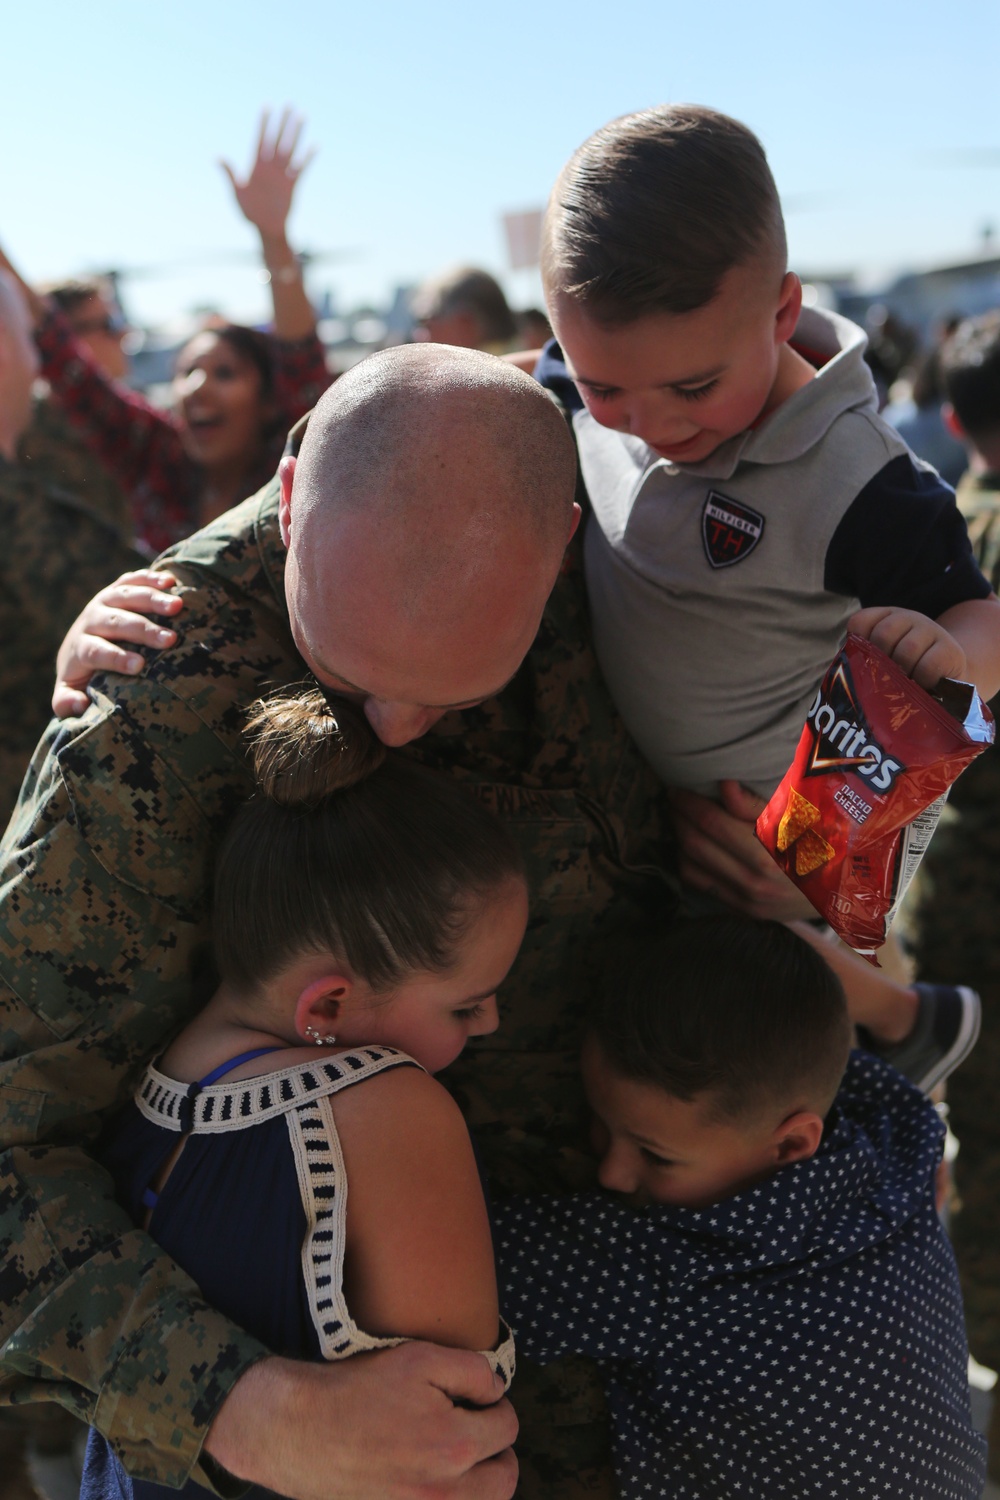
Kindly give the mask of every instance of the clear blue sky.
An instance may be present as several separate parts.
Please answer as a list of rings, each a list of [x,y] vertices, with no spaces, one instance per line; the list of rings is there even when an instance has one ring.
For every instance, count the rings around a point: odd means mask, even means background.
[[[779,4],[764,0],[625,0],[564,4],[519,0],[503,5],[435,0],[290,0],[266,6],[251,0],[174,0],[162,5],[106,0],[85,8],[68,0],[8,1],[0,28],[0,239],[30,277],[41,278],[106,265],[156,265],[196,253],[250,249],[253,232],[239,219],[216,161],[220,154],[246,166],[259,105],[294,103],[308,118],[308,139],[321,149],[303,181],[291,225],[296,244],[313,249],[355,247],[356,258],[314,271],[313,290],[329,285],[344,304],[385,299],[391,288],[463,259],[504,271],[500,213],[541,204],[562,161],[591,130],[615,114],[665,99],[707,102],[743,119],[761,135],[789,210],[790,250],[798,270],[917,267],[975,252],[983,223],[1000,224],[1000,116],[997,109],[1000,15],[998,0],[953,0],[949,5],[880,0]],[[133,311],[154,320],[209,300],[235,316],[257,316],[266,304],[251,270],[205,265],[193,272],[129,284]],[[944,153],[993,147],[992,164],[957,164]],[[511,278],[515,298],[531,290],[527,281]]]

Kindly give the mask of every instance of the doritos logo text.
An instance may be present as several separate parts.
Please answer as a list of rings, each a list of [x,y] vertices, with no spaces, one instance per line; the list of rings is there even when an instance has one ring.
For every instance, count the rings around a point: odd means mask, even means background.
[[[859,705],[846,661],[841,661],[819,689],[806,721],[813,731],[813,743],[805,771],[807,776],[837,773],[850,769],[867,779],[872,790],[884,793],[890,791],[896,778],[905,768],[899,760],[888,756],[876,740]]]

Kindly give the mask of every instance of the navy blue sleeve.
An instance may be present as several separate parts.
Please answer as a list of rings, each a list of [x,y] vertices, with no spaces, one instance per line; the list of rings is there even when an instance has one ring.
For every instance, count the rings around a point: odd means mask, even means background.
[[[611,1203],[606,1195],[591,1193],[558,1198],[518,1197],[501,1202],[497,1210],[499,1249],[497,1268],[501,1313],[512,1327],[519,1353],[543,1363],[571,1354],[639,1360],[656,1356],[665,1314],[661,1302],[659,1261],[667,1260],[672,1250],[679,1260],[686,1247],[678,1236],[673,1246],[669,1232],[646,1223],[637,1211]],[[656,1258],[649,1251],[649,1237],[656,1237]]]
[[[561,349],[554,339],[546,343],[533,373],[536,380],[556,395],[566,410],[571,414],[582,408],[583,403],[576,385],[569,375]]]
[[[964,521],[951,490],[935,472],[918,467],[909,455],[903,453],[891,461],[864,486],[843,517],[830,541],[825,564],[825,588],[831,592],[858,597],[862,607],[887,605],[914,610],[935,619],[956,603],[988,597],[992,588],[976,564]]]

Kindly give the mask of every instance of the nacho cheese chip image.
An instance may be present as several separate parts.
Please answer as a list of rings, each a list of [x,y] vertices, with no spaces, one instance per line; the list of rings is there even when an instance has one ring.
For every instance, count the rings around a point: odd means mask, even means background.
[[[804,876],[818,869],[834,857],[836,851],[832,845],[813,829],[808,829],[800,837],[795,848],[795,869],[798,876]]]
[[[779,823],[777,834],[777,850],[784,851],[820,820],[820,810],[793,787],[790,791],[788,803]]]

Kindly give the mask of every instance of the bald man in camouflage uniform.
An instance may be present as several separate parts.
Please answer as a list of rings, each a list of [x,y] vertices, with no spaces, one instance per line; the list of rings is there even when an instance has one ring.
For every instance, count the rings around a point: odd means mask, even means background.
[[[196,980],[203,973],[212,854],[230,812],[252,788],[240,738],[244,711],[263,690],[304,677],[286,600],[286,552],[280,530],[277,482],[166,555],[186,601],[180,642],[151,658],[140,679],[98,678],[85,719],[49,729],[2,850],[0,926],[3,1032],[0,1258],[5,1265],[3,1390],[8,1400],[57,1399],[96,1423],[134,1473],[176,1484],[191,1474],[226,1493],[227,1478],[200,1450],[214,1415],[237,1381],[266,1351],[202,1302],[196,1289],[111,1202],[107,1182],[83,1153],[109,1109],[127,1097],[144,1064],[197,1007]],[[594,664],[576,545],[569,551],[527,660],[504,691],[475,708],[446,713],[408,752],[466,781],[511,826],[524,851],[532,892],[532,914],[522,954],[500,996],[501,1026],[449,1071],[497,1190],[566,1190],[592,1181],[577,1059],[594,943],[613,916],[643,909],[666,915],[675,906],[659,791],[615,714]],[[594,1366],[566,1360],[544,1370],[520,1369],[515,1397],[522,1422],[520,1495],[528,1496],[613,1495],[603,1398]]]

